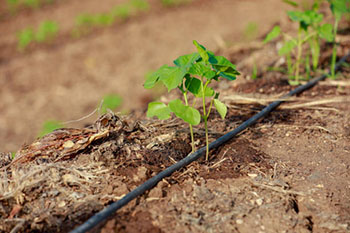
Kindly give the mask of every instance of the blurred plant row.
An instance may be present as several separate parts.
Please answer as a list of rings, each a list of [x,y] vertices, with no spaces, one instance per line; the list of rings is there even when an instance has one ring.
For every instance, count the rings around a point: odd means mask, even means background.
[[[91,33],[94,29],[108,27],[113,25],[117,22],[122,22],[132,17],[136,16],[140,13],[149,11],[150,5],[147,0],[130,0],[126,2],[115,6],[110,11],[96,14],[86,13],[81,13],[75,17],[75,25],[71,32],[71,37],[78,38],[84,35]],[[18,50],[23,52],[30,45],[36,42],[36,43],[51,42],[58,36],[59,30],[59,26],[58,22],[50,20],[45,20],[36,28],[29,26],[17,32],[17,46]],[[7,0],[8,7],[13,12],[23,6],[27,6],[33,8],[38,8],[45,3],[51,3],[55,0]],[[191,2],[194,0],[159,0],[163,7],[171,7],[186,4]]]
[[[321,53],[321,40],[333,44],[333,49],[331,61],[331,77],[335,79],[335,67],[337,48],[336,37],[339,23],[343,16],[350,13],[350,0],[315,0],[312,5],[311,9],[300,11],[301,10],[289,11],[286,13],[291,21],[299,24],[297,35],[293,36],[282,32],[280,26],[275,26],[269,34],[265,37],[264,44],[280,36],[283,38],[283,45],[279,48],[278,53],[281,56],[285,57],[287,65],[287,72],[289,76],[289,82],[293,85],[298,85],[301,80],[308,80],[310,77],[310,72],[312,71],[316,72],[319,67],[319,61]],[[325,23],[324,16],[320,11],[320,5],[324,2],[328,2],[331,11],[333,15],[333,23]],[[297,8],[299,6],[296,2],[285,0],[285,2]],[[301,68],[304,69],[305,76],[301,75]]]

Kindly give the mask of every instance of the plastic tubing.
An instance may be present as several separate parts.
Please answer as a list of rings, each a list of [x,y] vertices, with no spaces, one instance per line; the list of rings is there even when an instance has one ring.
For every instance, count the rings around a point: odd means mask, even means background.
[[[80,233],[87,232],[107,218],[119,209],[121,208],[137,197],[141,195],[155,186],[164,178],[169,176],[176,171],[186,166],[192,162],[196,160],[205,154],[206,148],[202,146],[202,148],[193,153],[181,160],[175,164],[167,168],[155,176],[151,178],[127,194],[121,199],[111,204],[107,207],[102,210],[91,217],[84,223],[75,229],[69,233]],[[215,141],[209,144],[209,150],[216,148],[227,142],[248,127],[254,124],[259,119],[264,117],[272,111],[287,99],[292,96],[300,93],[314,86],[320,81],[324,80],[328,76],[325,74],[320,77],[315,78],[311,80],[307,83],[298,87],[287,94],[281,97],[280,100],[274,101],[259,112],[244,122],[236,128],[228,133],[222,136]],[[335,69],[338,70],[342,63],[346,61],[346,59],[350,57],[350,52],[337,62]]]

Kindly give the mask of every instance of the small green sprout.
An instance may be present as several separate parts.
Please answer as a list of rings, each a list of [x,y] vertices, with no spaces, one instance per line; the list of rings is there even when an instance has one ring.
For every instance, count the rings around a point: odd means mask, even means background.
[[[49,121],[45,121],[42,127],[42,129],[39,134],[39,137],[42,137],[49,133],[50,133],[55,130],[61,128],[65,127],[64,126],[63,123],[59,122],[61,121],[53,120],[47,120]]]
[[[46,42],[53,40],[57,35],[59,30],[59,27],[57,23],[53,21],[47,20],[48,21],[43,21],[39,26],[35,35],[35,38],[38,43]]]
[[[133,8],[138,11],[148,11],[150,7],[149,3],[145,0],[131,0],[131,2],[130,3]]]
[[[140,12],[147,11],[150,7],[148,2],[145,0],[130,0],[130,1],[114,6],[111,11],[98,14],[92,14],[84,13],[77,16],[75,20],[75,27],[72,32],[72,37],[79,37],[83,35],[91,32],[93,28],[100,27],[105,27],[110,26],[114,24],[116,20],[125,20],[134,15],[136,15]]]
[[[109,109],[113,110],[120,106],[122,102],[122,98],[118,95],[113,94],[109,94],[109,95],[104,96],[102,101],[103,101],[100,111],[100,113],[102,113],[103,114],[107,112],[107,109]]]
[[[17,35],[18,40],[18,44],[17,47],[19,51],[23,51],[35,38],[34,30],[30,28],[28,28],[21,30]]]
[[[256,38],[258,34],[259,30],[258,29],[258,24],[255,22],[249,22],[245,27],[243,34],[244,34],[244,39],[247,40],[252,40]]]
[[[227,106],[218,99],[219,93],[209,86],[214,81],[219,81],[219,78],[224,78],[230,81],[234,80],[239,73],[231,62],[222,56],[216,56],[210,51],[196,41],[192,41],[197,48],[197,52],[178,57],[174,62],[175,66],[164,65],[147,78],[144,87],[148,89],[153,88],[156,84],[160,82],[170,91],[176,89],[180,90],[184,98],[184,102],[179,99],[172,100],[167,104],[160,102],[151,102],[148,106],[147,116],[151,117],[155,116],[162,120],[168,119],[172,113],[189,124],[191,137],[192,153],[195,149],[193,130],[193,126],[198,125],[203,118],[204,122],[206,141],[206,160],[208,160],[209,151],[208,128],[208,118],[214,105],[220,116],[224,119],[227,112]],[[202,114],[195,107],[197,98],[200,99],[202,106]],[[193,95],[194,99],[190,105],[189,101],[189,94]],[[207,108],[207,102],[210,105]],[[209,99],[209,103],[206,100]]]
[[[26,28],[18,32],[17,36],[18,42],[18,43],[17,47],[19,51],[23,52],[31,43],[35,41],[39,43],[48,42],[52,41],[57,35],[59,30],[58,24],[57,23],[53,21],[48,20],[42,22],[37,29],[38,30],[34,30],[31,28]]]
[[[116,6],[112,9],[111,13],[113,16],[122,20],[125,20],[129,18],[131,13],[131,10],[129,5],[127,4],[124,4]]]
[[[161,0],[162,5],[166,7],[173,7],[182,5],[190,3],[193,0]]]

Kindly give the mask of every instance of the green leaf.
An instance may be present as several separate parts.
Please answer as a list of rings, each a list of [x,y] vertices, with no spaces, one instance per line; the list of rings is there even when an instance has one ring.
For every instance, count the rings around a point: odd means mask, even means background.
[[[264,43],[266,43],[276,38],[280,35],[281,30],[279,26],[275,26],[271,31],[272,32],[269,32],[263,42]]]
[[[333,26],[331,24],[325,23],[327,24],[323,24],[318,30],[319,35],[320,37],[325,39],[326,41],[331,42],[334,40],[333,30]]]
[[[347,0],[331,0],[329,1],[331,5],[330,6],[331,10],[334,15],[336,19],[337,20],[339,21],[344,13],[350,12],[349,7],[349,1]]]
[[[207,97],[211,97],[215,95],[215,91],[210,87],[207,86],[204,91],[204,96]],[[200,87],[198,94],[194,95],[197,97],[201,97],[203,96],[203,92],[201,88]]]
[[[307,31],[307,28],[311,25],[319,24],[323,19],[323,15],[316,12],[317,11],[311,10],[307,10],[303,12],[297,11],[290,11],[289,10],[288,15],[292,21],[299,22],[301,28]]]
[[[222,119],[224,119],[227,113],[227,106],[223,103],[217,99],[212,100],[214,101],[214,105],[216,109],[220,115]]]
[[[39,133],[39,137],[42,137],[49,133],[50,133],[55,130],[61,128],[65,127],[64,126],[63,123],[59,122],[61,121],[53,120],[47,120],[49,121],[45,121],[42,128],[41,132]]]
[[[200,122],[200,113],[194,108],[185,105],[178,99],[172,100],[174,101],[169,102],[169,107],[172,112],[178,117],[185,121],[186,122],[192,125],[198,125]]]
[[[201,81],[199,79],[191,77],[187,77],[185,82],[185,86],[187,90],[196,95],[197,94],[199,93],[201,86]]]
[[[236,79],[236,75],[232,75],[232,73],[226,72],[220,72],[219,75],[224,78],[230,81],[232,81]]]
[[[155,72],[147,77],[146,81],[143,86],[147,89],[154,87],[154,86],[158,81],[162,81],[164,85],[168,88],[168,92],[169,91],[175,88],[180,84],[181,84],[184,77],[186,73],[187,72],[178,67],[171,67],[167,65],[164,65],[161,67]]]
[[[167,67],[167,65],[164,65],[161,67],[156,71],[150,74],[147,74],[146,76],[146,80],[144,84],[144,88],[148,89],[153,88],[155,84],[159,81],[160,74],[163,72],[161,71]]]
[[[212,71],[211,68],[202,61],[200,62],[198,62],[192,65],[193,66],[189,69],[189,73],[193,75],[203,76],[207,73],[211,71]]]
[[[164,69],[160,76],[160,79],[168,89],[168,91],[169,91],[178,87],[178,85],[182,83],[183,79],[186,74],[186,71],[183,71],[181,68],[177,67],[168,67]]]
[[[174,64],[179,67],[186,69],[188,71],[192,66],[200,57],[199,53],[191,53],[193,54],[189,54],[178,57],[175,61],[174,59]]]
[[[207,62],[209,60],[209,56],[207,51],[205,47],[200,44],[195,40],[194,39],[193,43],[196,47],[198,51],[198,52],[203,60],[205,61],[203,62]]]
[[[110,94],[103,97],[103,103],[101,107],[101,113],[106,113],[107,111],[107,109],[109,109],[113,110],[120,106],[122,102],[122,98],[118,95],[112,94]]]
[[[170,112],[171,112],[168,106],[165,104],[161,102],[152,102],[148,104],[148,106],[147,117],[151,118],[151,117],[155,116],[159,118],[160,120],[164,120],[169,118],[170,116]]]
[[[229,60],[222,56],[211,56],[209,60],[209,62],[213,65],[217,66],[218,67],[222,67],[226,68],[226,69],[231,67],[233,69],[237,68],[232,64]]]
[[[279,49],[278,53],[280,56],[288,54],[293,50],[296,45],[296,43],[292,40],[288,40],[290,41],[286,41],[283,46]]]
[[[219,75],[229,80],[234,80],[236,75],[237,75],[241,74],[236,70],[236,66],[232,64],[229,60],[222,56],[211,56],[209,60],[210,64],[211,63],[215,70],[219,72]]]
[[[294,7],[298,7],[298,3],[297,3],[293,1],[288,0],[284,0],[282,1]]]
[[[299,11],[288,11],[287,13],[289,17],[292,21],[299,22],[303,20],[304,13]]]

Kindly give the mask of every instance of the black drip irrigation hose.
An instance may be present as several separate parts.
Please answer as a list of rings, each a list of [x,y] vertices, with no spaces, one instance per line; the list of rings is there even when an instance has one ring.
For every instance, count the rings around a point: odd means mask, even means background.
[[[176,171],[186,166],[192,162],[198,159],[205,154],[206,148],[202,146],[202,148],[193,153],[171,166],[161,172],[148,180],[127,194],[121,199],[111,204],[107,207],[90,218],[84,223],[69,233],[81,233],[86,232],[90,230],[101,222],[106,219],[112,214],[127,204],[132,200],[141,195],[155,186],[164,178],[169,176]],[[267,115],[282,103],[288,98],[292,96],[300,93],[314,86],[320,81],[324,80],[327,76],[329,75],[325,74],[320,77],[312,79],[307,83],[303,85],[298,87],[287,94],[281,97],[280,100],[275,101],[267,106],[258,113],[249,119],[244,122],[235,129],[226,134],[219,138],[215,141],[209,144],[209,150],[216,148],[220,146],[225,143],[244,130],[253,124],[259,119]],[[347,58],[350,58],[350,52],[337,62],[335,69],[338,70],[342,63],[345,62]]]

